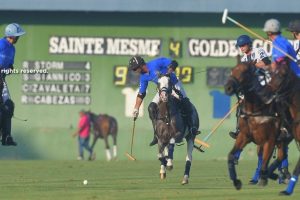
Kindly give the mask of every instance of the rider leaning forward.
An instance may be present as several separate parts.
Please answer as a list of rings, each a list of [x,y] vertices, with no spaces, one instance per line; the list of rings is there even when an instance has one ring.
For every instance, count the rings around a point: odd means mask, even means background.
[[[174,71],[178,65],[177,61],[167,58],[163,57],[152,60],[146,63],[142,57],[138,56],[135,56],[130,59],[129,64],[129,68],[134,71],[140,74],[140,81],[139,90],[134,108],[133,115],[134,119],[138,118],[139,113],[139,109],[143,101],[143,100],[146,95],[146,91],[149,80],[157,85],[158,83],[158,78],[159,74],[170,74],[170,79],[172,84],[175,88],[176,91],[180,93],[180,97],[183,112],[187,114],[187,120],[190,133],[194,135],[200,134],[196,127],[192,118],[193,108],[191,103],[187,97],[181,83],[177,78]],[[157,140],[155,130],[155,122],[157,118],[157,107],[159,100],[159,96],[158,91],[152,101],[148,106],[149,116],[152,121],[154,132],[154,136],[153,140],[150,144],[151,147],[156,144]],[[173,91],[172,93],[173,96],[178,97]]]
[[[5,80],[5,76],[10,72],[8,71],[13,70],[14,59],[15,55],[15,49],[14,44],[16,44],[20,36],[24,35],[25,32],[18,23],[13,23],[6,26],[5,31],[5,36],[0,41],[0,71],[1,69],[0,78],[0,91],[2,95],[2,98],[0,98],[0,118],[2,126],[2,145],[7,145],[7,146],[11,145],[16,146],[17,144],[11,136],[11,119],[13,115],[14,109],[14,103],[10,98],[7,86]]]

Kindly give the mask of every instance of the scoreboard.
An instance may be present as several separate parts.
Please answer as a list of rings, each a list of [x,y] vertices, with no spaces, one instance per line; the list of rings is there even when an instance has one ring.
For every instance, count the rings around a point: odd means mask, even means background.
[[[74,62],[62,61],[23,61],[22,66],[22,89],[21,104],[35,104],[58,105],[73,105],[78,104],[89,105],[91,102],[91,63],[87,61]]]

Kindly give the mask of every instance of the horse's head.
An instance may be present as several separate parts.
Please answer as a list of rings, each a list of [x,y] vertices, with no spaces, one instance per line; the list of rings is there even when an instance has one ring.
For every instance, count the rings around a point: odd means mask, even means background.
[[[172,88],[170,80],[170,75],[166,74],[167,75],[161,75],[163,74],[159,75],[158,80],[158,86],[157,86],[159,93],[160,101],[165,102],[167,102],[172,91]]]
[[[225,93],[230,96],[234,94],[237,94],[246,88],[251,82],[251,80],[255,77],[254,75],[255,67],[248,63],[238,63],[231,71],[231,73],[225,85],[224,84]]]

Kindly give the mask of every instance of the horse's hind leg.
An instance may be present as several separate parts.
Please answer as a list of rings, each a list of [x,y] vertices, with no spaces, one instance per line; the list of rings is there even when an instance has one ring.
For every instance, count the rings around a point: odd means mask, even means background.
[[[257,167],[250,181],[249,180],[249,184],[254,185],[258,183],[260,172],[262,164],[262,147],[258,145],[257,148],[257,156],[258,158]]]
[[[105,148],[106,155],[107,161],[110,161],[112,158],[110,148],[108,142],[108,137],[106,136],[104,136]]]
[[[95,145],[98,139],[98,136],[96,136],[96,133],[93,138],[93,141],[91,146],[92,152],[93,150]]]
[[[113,158],[116,159],[117,157],[117,136],[115,135],[113,135]]]
[[[291,178],[285,191],[283,191],[279,194],[286,195],[291,195],[293,193],[294,189],[295,186],[298,180],[298,179],[300,172],[300,156],[298,160],[298,161],[294,169],[293,174]],[[293,125],[293,130],[294,138],[296,141],[299,148],[300,138],[300,117],[298,113],[297,112],[297,116]]]
[[[275,146],[275,141],[269,140],[271,141],[266,142],[263,146],[263,158],[262,165],[260,173],[260,178],[258,184],[258,185],[262,186],[266,186],[268,183],[268,179],[269,175],[268,170],[268,164]]]
[[[298,179],[300,172],[300,156],[293,172],[293,174],[291,178],[285,191],[280,192],[280,194],[285,195],[291,195],[293,193],[294,189],[295,186],[298,180]]]
[[[193,138],[189,138],[187,142],[187,152],[185,168],[183,179],[181,183],[183,185],[188,184],[190,175],[190,171],[192,160],[192,153],[194,145],[194,141],[195,137],[191,137]]]

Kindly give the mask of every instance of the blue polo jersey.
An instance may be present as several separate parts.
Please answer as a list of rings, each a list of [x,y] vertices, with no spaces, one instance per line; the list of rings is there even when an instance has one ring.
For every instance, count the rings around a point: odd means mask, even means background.
[[[280,35],[278,35],[273,42],[273,46],[275,46],[279,48],[296,59],[296,53],[293,47],[289,41],[287,39]],[[281,58],[286,57],[286,55],[277,49],[273,47],[272,50],[272,59],[274,62]],[[291,68],[298,77],[300,77],[300,68],[297,64],[297,63],[290,59],[289,58]]]
[[[6,38],[2,38],[1,40],[0,38],[0,69],[7,69],[14,64],[15,50],[15,49],[14,45],[8,42]]]
[[[168,66],[170,65],[172,60],[168,58],[162,57],[150,61],[146,63],[146,65],[149,71],[148,73],[142,73],[140,76],[140,82],[139,89],[139,93],[142,94],[146,93],[146,90],[148,86],[148,82],[150,81],[156,84],[158,84],[158,75],[161,74],[166,74],[168,70]],[[171,83],[175,85],[178,81],[177,77],[176,77],[175,73],[171,73],[170,75],[170,79]]]

